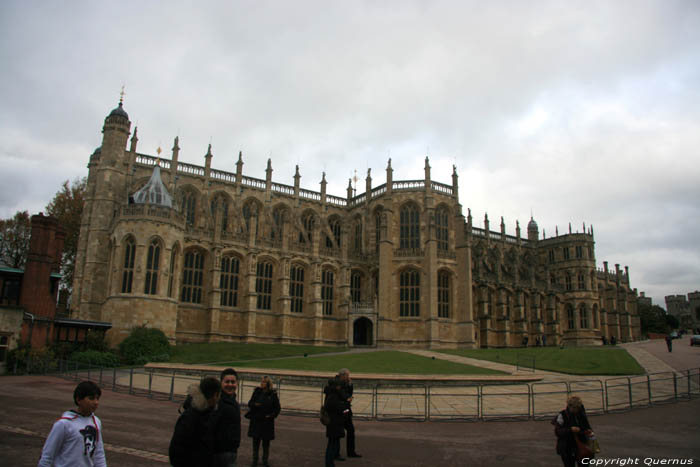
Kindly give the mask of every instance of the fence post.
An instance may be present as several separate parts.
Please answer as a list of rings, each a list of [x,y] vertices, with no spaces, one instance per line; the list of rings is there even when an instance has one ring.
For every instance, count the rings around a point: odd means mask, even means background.
[[[172,401],[174,396],[174,385],[175,375],[175,371],[173,371],[173,373],[171,377],[171,383],[169,396],[169,400]]]
[[[686,369],[687,377],[688,396],[688,399],[691,399],[692,394],[691,393],[691,384],[690,377],[691,377],[690,373],[690,369],[688,369],[687,371]]]
[[[627,378],[628,382],[628,386],[629,404],[629,408],[631,409],[633,405],[633,400],[631,383],[631,379],[629,378]]]
[[[527,385],[528,387],[528,418],[534,418],[534,396],[532,390],[531,383]]]
[[[116,391],[116,387],[117,371],[116,367],[113,367],[113,378],[112,391]]]
[[[675,372],[675,370],[673,373],[674,391],[674,399],[677,400],[678,398],[677,378],[677,376]]]
[[[425,419],[426,421],[430,419],[430,387],[431,386],[427,385],[424,387],[425,401]]]
[[[647,405],[652,405],[652,393],[650,380],[650,376],[651,375],[647,374],[647,384],[648,394],[649,404]]]
[[[375,418],[379,419],[378,418],[378,387],[379,385],[378,384],[374,386],[374,406]]]
[[[133,368],[134,367],[130,368],[130,372],[129,387],[129,394],[133,394]]]
[[[483,420],[483,394],[482,389],[483,387],[480,383],[477,388],[477,419],[482,420]]]
[[[152,380],[153,372],[151,371],[149,371],[149,375],[148,390],[148,397],[151,398],[152,398]]]

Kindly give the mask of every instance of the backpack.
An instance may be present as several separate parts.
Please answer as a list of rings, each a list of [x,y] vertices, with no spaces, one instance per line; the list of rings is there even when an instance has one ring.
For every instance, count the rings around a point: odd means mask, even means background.
[[[324,426],[328,426],[331,422],[331,418],[330,415],[326,409],[325,406],[322,405],[320,409],[320,421]]]

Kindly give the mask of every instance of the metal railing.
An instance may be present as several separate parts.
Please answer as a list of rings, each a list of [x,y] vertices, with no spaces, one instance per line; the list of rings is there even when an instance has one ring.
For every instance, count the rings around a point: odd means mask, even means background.
[[[567,396],[574,394],[582,396],[588,413],[610,413],[685,400],[700,396],[700,368],[690,370],[613,378],[605,380],[592,379],[576,381],[461,385],[400,383],[383,384],[355,381],[353,412],[357,418],[376,420],[454,421],[547,419],[553,417],[566,406]],[[185,399],[188,387],[205,376],[219,376],[215,373],[179,374],[175,371],[139,367],[123,368],[108,368],[61,360],[33,362],[29,359],[26,363],[26,374],[51,374],[74,380],[91,380],[110,390],[156,399],[179,402]],[[323,400],[323,380],[297,377],[271,376],[274,386],[278,393],[284,413],[298,415],[317,415]],[[244,405],[259,383],[259,375],[245,373],[245,368],[239,371],[238,399]]]

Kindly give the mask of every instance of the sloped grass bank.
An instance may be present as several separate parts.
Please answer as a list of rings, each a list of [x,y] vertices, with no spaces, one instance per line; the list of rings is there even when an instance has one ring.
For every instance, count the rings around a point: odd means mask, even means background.
[[[506,373],[479,367],[455,363],[444,360],[428,358],[398,351],[377,351],[375,352],[353,353],[345,355],[336,355],[260,361],[232,361],[226,363],[236,367],[249,367],[275,369],[316,371],[323,372],[336,372],[342,368],[349,368],[352,373],[386,374],[437,375],[498,375]]]
[[[441,350],[442,353],[513,365],[530,365],[534,358],[534,367],[538,369],[576,375],[629,375],[644,374],[644,370],[637,362],[625,349],[617,347],[581,347],[569,348],[547,347],[531,347],[527,348],[478,349]]]
[[[198,364],[236,362],[249,360],[270,359],[289,357],[302,357],[306,354],[309,355],[344,352],[349,349],[342,347],[325,347],[301,345],[279,344],[233,343],[204,343],[180,344],[172,348],[170,363]]]

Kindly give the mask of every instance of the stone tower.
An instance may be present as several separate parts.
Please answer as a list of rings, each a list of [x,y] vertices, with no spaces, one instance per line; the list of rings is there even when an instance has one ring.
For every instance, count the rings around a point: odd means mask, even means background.
[[[102,145],[90,156],[86,198],[81,223],[79,241],[76,258],[73,293],[73,309],[79,319],[94,320],[101,320],[101,307],[105,300],[108,286],[108,274],[110,245],[109,230],[111,222],[120,206],[126,198],[126,177],[129,163],[126,148],[131,123],[120,99],[119,106],[112,110],[104,120]]]

